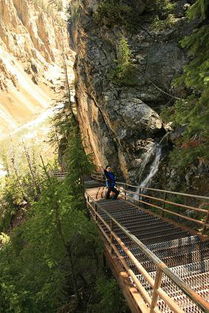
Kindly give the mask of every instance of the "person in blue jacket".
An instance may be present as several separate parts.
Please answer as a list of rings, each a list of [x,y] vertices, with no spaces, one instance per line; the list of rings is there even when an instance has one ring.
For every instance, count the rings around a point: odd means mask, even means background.
[[[104,174],[106,179],[106,185],[108,189],[105,197],[107,198],[105,199],[109,199],[110,197],[110,193],[113,192],[115,194],[113,198],[111,198],[116,200],[119,194],[119,192],[115,187],[116,181],[116,177],[114,173],[113,173],[111,168],[108,164],[104,170]]]

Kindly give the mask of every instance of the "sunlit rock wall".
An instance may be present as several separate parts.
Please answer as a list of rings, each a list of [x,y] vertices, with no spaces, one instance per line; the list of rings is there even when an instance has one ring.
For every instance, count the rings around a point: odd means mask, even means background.
[[[26,122],[33,119],[48,107],[51,103],[51,99],[55,97],[55,93],[60,93],[64,88],[64,78],[63,55],[67,56],[66,63],[72,67],[72,54],[69,48],[66,24],[63,18],[62,12],[46,5],[38,6],[39,1],[21,0],[1,0],[0,3],[0,136],[9,133],[17,127]]]

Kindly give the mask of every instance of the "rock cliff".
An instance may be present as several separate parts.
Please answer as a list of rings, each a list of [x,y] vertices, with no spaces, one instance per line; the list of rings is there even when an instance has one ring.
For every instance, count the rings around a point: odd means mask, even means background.
[[[55,96],[55,92],[60,92],[64,88],[62,76],[64,76],[63,65],[63,53],[68,56],[67,63],[72,63],[72,54],[69,48],[67,36],[66,23],[61,13],[47,3],[47,0],[43,1],[19,0],[1,0],[0,3],[0,131],[1,135],[9,133],[18,126],[34,118],[49,106],[51,101]]]
[[[150,145],[155,145],[160,143],[167,132],[167,128],[160,117],[160,113],[165,106],[172,105],[176,97],[181,96],[183,90],[171,88],[171,80],[180,73],[186,61],[185,52],[180,47],[178,41],[191,30],[192,25],[185,20],[185,11],[189,4],[185,1],[177,1],[173,15],[158,16],[150,7],[150,1],[121,1],[120,5],[124,4],[124,8],[137,12],[138,21],[133,31],[118,22],[121,16],[117,17],[118,6],[116,10],[108,4],[115,1],[105,1],[87,0],[83,1],[71,0],[71,18],[69,24],[69,30],[71,37],[71,46],[76,52],[75,70],[76,78],[76,97],[79,123],[83,137],[85,148],[88,153],[93,153],[95,161],[98,166],[103,166],[110,162],[127,179],[137,180],[138,173],[150,149]],[[134,83],[118,84],[113,81],[111,74],[115,69],[118,56],[118,48],[119,42],[122,37],[126,38],[131,52],[131,57],[135,72]],[[98,15],[99,5],[101,14]],[[109,8],[105,12],[105,5]],[[106,4],[101,8],[101,3]],[[129,20],[129,25],[134,22]],[[155,156],[151,156],[149,162]]]

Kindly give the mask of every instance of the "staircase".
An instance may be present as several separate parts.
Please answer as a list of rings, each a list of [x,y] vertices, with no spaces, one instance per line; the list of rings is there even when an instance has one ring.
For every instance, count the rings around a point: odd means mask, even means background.
[[[119,262],[128,274],[130,286],[135,287],[143,301],[143,306],[140,301],[138,302],[139,312],[154,312],[158,313],[162,312],[197,313],[209,312],[209,237],[206,235],[202,235],[185,226],[156,215],[150,210],[145,209],[127,199],[127,192],[123,195],[121,199],[116,201],[110,200],[105,200],[101,198],[102,192],[98,193],[98,188],[90,188],[86,190],[88,206],[93,217],[100,229],[107,248],[112,257],[113,262]],[[131,308],[132,312],[136,312],[136,309]]]

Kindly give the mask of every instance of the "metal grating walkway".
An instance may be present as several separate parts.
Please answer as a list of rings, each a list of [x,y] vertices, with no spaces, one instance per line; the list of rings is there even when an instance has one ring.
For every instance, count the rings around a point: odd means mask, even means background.
[[[193,235],[188,231],[171,223],[165,221],[158,217],[151,215],[127,201],[120,199],[116,201],[110,200],[96,199],[97,189],[87,189],[87,193],[96,201],[98,214],[102,217],[105,222],[112,227],[112,231],[117,235],[155,281],[156,275],[156,266],[126,234],[116,225],[112,226],[110,217],[104,212],[107,212],[119,223],[128,230],[131,234],[135,236],[150,250],[161,260],[166,264],[173,273],[184,281],[194,291],[206,301],[209,302],[209,240],[202,241],[199,236]],[[191,313],[193,312],[198,313],[209,312],[201,308],[190,299],[170,278],[163,274],[161,285],[162,290],[176,302],[183,312]],[[152,296],[153,290],[148,282],[131,261],[117,242],[113,240],[113,242],[120,252],[120,254],[137,277],[139,281],[149,295]],[[164,300],[158,297],[156,308],[153,312],[166,312],[164,313],[174,312],[174,310],[170,309]],[[108,230],[103,223],[98,222],[105,233],[108,233]],[[133,285],[135,284],[130,278]]]

